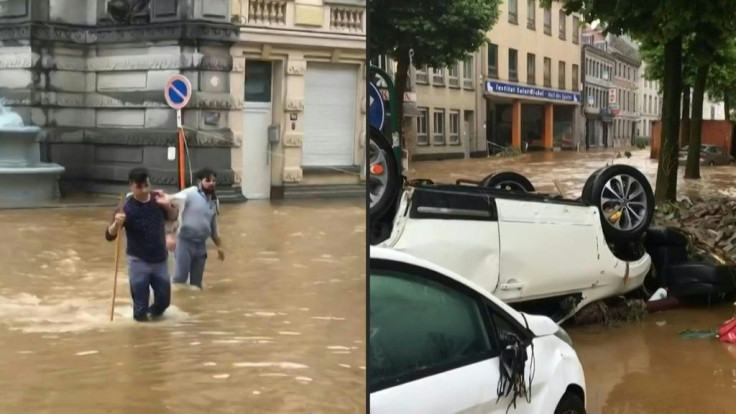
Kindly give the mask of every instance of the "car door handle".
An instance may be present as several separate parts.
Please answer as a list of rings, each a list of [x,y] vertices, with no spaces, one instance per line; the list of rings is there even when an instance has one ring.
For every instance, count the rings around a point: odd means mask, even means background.
[[[522,290],[524,285],[523,283],[513,280],[500,284],[499,288],[502,290]]]

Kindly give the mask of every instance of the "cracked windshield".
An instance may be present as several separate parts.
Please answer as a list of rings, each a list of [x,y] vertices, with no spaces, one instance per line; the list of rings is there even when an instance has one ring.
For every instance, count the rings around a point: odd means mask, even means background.
[[[360,109],[365,93],[366,5],[360,2],[311,2],[307,7],[274,0],[0,0],[0,231],[6,238],[0,253],[0,389],[0,413],[365,413],[366,340],[366,184],[364,138],[366,112]]]
[[[730,413],[736,387],[736,186],[734,107],[736,100],[736,3],[731,0],[672,4],[664,1],[438,0],[369,0],[368,114],[370,254],[367,388],[371,413],[600,413],[617,414]]]

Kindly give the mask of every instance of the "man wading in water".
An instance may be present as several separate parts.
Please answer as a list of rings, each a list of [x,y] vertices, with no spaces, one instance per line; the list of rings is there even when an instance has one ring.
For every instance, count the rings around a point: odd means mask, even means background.
[[[108,241],[117,239],[119,227],[124,227],[126,231],[129,280],[134,310],[134,320],[147,322],[150,318],[159,318],[170,305],[171,289],[167,261],[165,222],[176,220],[178,213],[166,194],[161,191],[150,192],[149,172],[144,168],[135,168],[129,172],[129,182],[131,186],[131,192],[117,209],[112,223],[108,226],[105,236]],[[149,288],[153,289],[154,303],[149,307]]]
[[[201,289],[207,253],[206,240],[211,237],[217,248],[218,258],[224,261],[224,253],[218,232],[217,223],[218,206],[215,193],[216,179],[216,174],[212,169],[204,168],[196,173],[197,186],[190,187],[172,196],[172,203],[178,206],[180,213],[178,235],[174,241],[174,232],[173,228],[167,236],[167,246],[171,249],[175,249],[174,284],[184,284],[188,280],[190,284]]]

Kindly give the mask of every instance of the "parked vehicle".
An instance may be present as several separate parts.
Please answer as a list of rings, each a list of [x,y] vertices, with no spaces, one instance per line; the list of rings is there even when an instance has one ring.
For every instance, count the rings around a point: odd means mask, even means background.
[[[368,383],[371,413],[382,414],[470,413],[526,413],[544,414],[553,413],[585,414],[586,389],[583,369],[567,333],[547,317],[524,314],[516,311],[467,278],[434,264],[391,249],[370,247],[370,330],[368,348]]]
[[[534,186],[527,178],[512,172],[492,174],[479,183],[461,180],[454,185],[435,184],[428,180],[416,181],[402,192],[390,236],[378,245],[414,255],[454,271],[508,303],[544,304],[545,311],[535,310],[550,315],[557,321],[564,321],[587,304],[612,296],[624,294],[641,286],[651,266],[651,259],[641,246],[640,239],[649,226],[654,212],[653,191],[645,176],[634,167],[618,164],[598,169],[587,180],[580,199],[572,200],[550,195],[534,193]]]
[[[720,147],[710,144],[704,144],[700,146],[700,165],[716,166],[717,165],[726,165],[734,163],[734,157],[724,151]],[[689,149],[689,145],[682,148],[679,153],[679,165],[686,165],[687,160],[687,156]]]

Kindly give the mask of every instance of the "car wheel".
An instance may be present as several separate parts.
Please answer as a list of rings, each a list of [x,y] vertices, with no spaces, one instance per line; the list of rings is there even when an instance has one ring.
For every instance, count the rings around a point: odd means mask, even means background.
[[[554,414],[585,414],[586,412],[585,406],[582,400],[577,396],[570,393],[566,393],[562,398],[560,402],[554,412]]]
[[[480,186],[488,188],[492,188],[515,192],[534,192],[535,190],[534,186],[527,178],[520,174],[508,171],[510,172],[502,172],[488,175],[481,181]]]
[[[592,186],[588,195],[584,194],[584,201],[590,205],[596,206],[600,212],[603,231],[607,241],[614,243],[631,241],[637,239],[642,233],[648,229],[654,214],[654,195],[648,180],[640,171],[630,165],[617,164],[603,168],[595,177]]]
[[[368,185],[369,189],[370,203],[369,212],[371,219],[375,220],[379,218],[388,211],[390,207],[394,205],[400,189],[399,167],[391,146],[384,136],[376,129],[371,127],[370,131]]]
[[[605,167],[601,167],[592,173],[587,180],[584,185],[581,196],[582,196],[582,200],[586,201],[591,199],[591,194],[593,185],[598,175]]]

